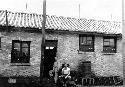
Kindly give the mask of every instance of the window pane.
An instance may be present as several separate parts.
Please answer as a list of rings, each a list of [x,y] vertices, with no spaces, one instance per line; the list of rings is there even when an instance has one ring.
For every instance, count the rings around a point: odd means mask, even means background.
[[[92,45],[92,41],[87,41],[87,45]]]
[[[26,43],[22,43],[22,47],[28,47],[28,44]]]
[[[110,39],[110,42],[113,43],[114,43],[114,39]]]
[[[54,47],[50,47],[50,49],[54,49]]]
[[[108,42],[104,42],[104,46],[109,46],[111,44]]]
[[[28,48],[22,48],[22,53],[28,54]]]
[[[46,49],[49,49],[49,47],[46,47]]]
[[[86,43],[86,37],[80,37],[80,43],[81,45],[85,45]]]
[[[15,50],[20,51],[20,43],[14,43],[14,49],[17,49]]]
[[[11,47],[13,47],[12,50],[12,57],[11,62],[18,63],[20,56],[20,42],[18,42],[12,41],[13,46]]]
[[[112,42],[111,41],[110,46],[115,46],[114,42]]]
[[[114,39],[104,39],[104,45],[107,46],[115,46]]]
[[[82,37],[80,37],[80,45],[83,41],[82,40]]]
[[[114,46],[114,39],[110,39],[110,46]]]
[[[87,40],[92,40],[92,37],[87,37]]]
[[[28,55],[29,51],[28,53],[28,48],[22,48],[22,55],[20,59],[20,62],[24,63],[28,63],[29,61],[29,53]]]
[[[111,41],[109,40],[111,39],[104,39],[104,43],[106,41],[107,42]]]

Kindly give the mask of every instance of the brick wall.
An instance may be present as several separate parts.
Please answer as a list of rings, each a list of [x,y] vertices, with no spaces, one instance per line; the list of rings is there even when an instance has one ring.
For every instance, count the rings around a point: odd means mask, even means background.
[[[77,51],[79,50],[79,35],[77,34],[63,34],[65,35],[60,35],[58,39],[58,57],[62,59],[63,58],[65,58],[66,63],[67,62],[71,65],[72,69],[75,69],[76,70],[78,65],[80,61],[91,61],[92,65],[92,72],[93,70],[95,74],[99,76],[108,76],[113,75],[113,76],[117,75],[119,76],[123,76],[123,71],[122,56],[121,51],[122,53],[121,49],[122,47],[121,40],[122,39],[118,38],[117,43],[117,53],[116,53],[109,55],[105,54],[101,51],[103,51],[103,37],[99,36],[96,36],[95,39],[95,52],[81,52]]]
[[[7,34],[3,32],[4,36],[2,39],[2,48],[0,51],[0,74],[4,76],[39,76],[40,69],[39,65],[40,67],[41,49],[41,39],[42,35],[39,33],[35,33],[17,32],[7,33]],[[111,75],[118,75],[122,76],[123,75],[122,70],[122,64],[121,45],[121,39],[118,39],[117,44],[117,53],[112,55],[105,55],[102,53],[103,47],[103,38],[98,36],[95,37],[95,52],[79,52],[79,35],[77,34],[71,34],[57,33],[51,34],[47,33],[46,35],[46,39],[51,40],[58,40],[57,56],[59,60],[60,60],[62,64],[64,61],[70,64],[71,69],[75,69],[76,70],[78,65],[81,60],[84,61],[88,60],[92,62],[92,71],[94,71],[96,75],[108,76]],[[27,40],[31,41],[30,56],[31,56],[30,61],[31,65],[29,66],[12,66],[10,65],[11,53],[12,40],[14,40],[15,39]]]
[[[4,37],[2,39],[2,47],[1,45],[2,49],[0,51],[0,74],[6,76],[30,76],[34,75],[35,76],[39,76],[40,69],[39,65],[40,66],[41,50],[41,34],[37,33],[33,33],[17,32],[14,32],[10,33],[4,34]],[[31,41],[30,50],[30,57],[31,55],[30,61],[31,65],[29,66],[11,66],[11,54],[12,40],[20,40],[18,39],[22,40]]]

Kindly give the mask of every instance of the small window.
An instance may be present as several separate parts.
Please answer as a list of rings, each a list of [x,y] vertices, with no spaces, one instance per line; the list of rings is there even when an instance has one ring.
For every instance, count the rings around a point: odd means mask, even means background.
[[[29,63],[30,61],[30,41],[24,41],[14,40],[12,41],[12,45],[11,58],[11,63]]]
[[[47,47],[45,48],[46,50],[48,49],[51,50],[49,49],[54,49],[54,47]]]
[[[79,49],[80,51],[89,52],[93,52],[94,50],[94,37],[92,36],[83,35],[79,35],[79,43],[80,41],[79,45]]]
[[[116,53],[116,38],[114,37],[104,37],[103,40],[103,51],[109,53]]]

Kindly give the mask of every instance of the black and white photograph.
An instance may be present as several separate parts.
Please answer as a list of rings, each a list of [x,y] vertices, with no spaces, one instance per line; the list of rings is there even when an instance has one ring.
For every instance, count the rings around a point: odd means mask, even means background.
[[[124,69],[125,61],[125,25],[125,0],[0,0],[0,87],[124,87],[125,76],[125,67]]]

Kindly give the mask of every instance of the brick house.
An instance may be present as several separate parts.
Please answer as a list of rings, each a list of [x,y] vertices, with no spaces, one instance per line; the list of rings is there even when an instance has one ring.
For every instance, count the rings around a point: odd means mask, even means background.
[[[47,72],[51,69],[54,62],[54,57],[57,57],[60,61],[61,59],[61,63],[65,62],[69,63],[72,70],[76,70],[78,65],[82,61],[90,61],[91,63],[91,71],[93,71],[95,75],[100,76],[119,76],[123,77],[123,73],[122,54],[122,42],[121,27],[121,23],[119,22],[104,21],[100,20],[84,19],[76,19],[76,18],[49,16],[47,14],[46,27],[46,35],[45,60],[44,64],[47,70],[45,71]],[[40,14],[31,13],[31,14],[27,13],[23,13],[17,12],[15,13],[7,11],[2,11],[1,9],[0,14],[0,30],[1,34],[0,43],[1,41],[0,48],[0,73],[1,77],[20,77],[18,76],[30,77],[34,76],[39,77],[40,75],[40,71],[41,51],[41,41],[42,33],[41,35],[42,21],[42,15]]]

